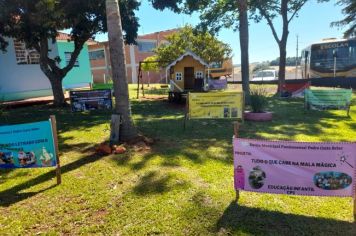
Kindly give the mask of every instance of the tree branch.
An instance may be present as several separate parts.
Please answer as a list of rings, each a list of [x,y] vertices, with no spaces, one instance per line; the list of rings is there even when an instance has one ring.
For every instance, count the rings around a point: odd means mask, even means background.
[[[257,7],[259,10],[262,16],[266,19],[268,24],[270,27],[272,31],[272,33],[275,39],[278,43],[279,45],[280,41],[280,40],[273,24],[272,20],[264,9],[260,7]]]
[[[74,41],[75,48],[73,52],[71,53],[71,57],[69,61],[68,65],[67,65],[62,69],[60,69],[61,71],[62,76],[65,77],[68,72],[72,69],[75,64],[76,61],[82,49],[84,44],[87,40],[76,40],[78,41]],[[89,37],[88,38],[89,40]]]
[[[295,9],[295,10],[292,15],[288,20],[288,23],[290,23],[294,17],[306,3],[307,1],[308,0],[303,0],[303,2],[302,0]]]

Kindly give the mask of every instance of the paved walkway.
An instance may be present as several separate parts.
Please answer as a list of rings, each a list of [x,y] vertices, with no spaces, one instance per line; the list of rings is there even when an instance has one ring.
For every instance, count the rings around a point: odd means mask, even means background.
[[[26,99],[22,100],[12,101],[2,103],[2,105],[6,106],[7,107],[27,106],[31,105],[40,104],[45,104],[53,102],[53,96],[47,96],[45,97],[41,97]],[[69,94],[67,91],[65,94],[65,99],[68,100],[69,98]]]

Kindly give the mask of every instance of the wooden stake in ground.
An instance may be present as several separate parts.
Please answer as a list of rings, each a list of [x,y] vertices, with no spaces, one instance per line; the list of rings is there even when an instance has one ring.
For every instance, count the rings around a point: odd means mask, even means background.
[[[50,116],[52,130],[54,141],[54,146],[56,154],[56,171],[57,185],[60,185],[62,181],[61,180],[61,174],[60,163],[59,154],[58,141],[57,128],[56,121],[56,117],[53,115]]]
[[[234,122],[234,139],[237,138],[238,138],[239,128],[239,122],[235,121],[237,122]],[[238,202],[240,195],[240,193],[238,189],[234,190],[236,191],[236,196],[235,201]]]
[[[186,129],[186,123],[189,118],[189,92],[187,93],[186,102],[185,112],[184,121],[184,132]]]
[[[354,221],[356,224],[356,188],[355,190],[355,195],[353,199],[353,203],[354,207],[353,211],[354,217]]]
[[[119,136],[120,129],[121,119],[120,115],[116,114],[113,114],[111,118],[111,128],[110,141],[110,145],[118,144],[120,140],[119,141],[120,135]]]

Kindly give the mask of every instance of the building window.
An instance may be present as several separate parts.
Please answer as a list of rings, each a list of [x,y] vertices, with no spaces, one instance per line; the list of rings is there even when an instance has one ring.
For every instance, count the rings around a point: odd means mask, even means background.
[[[196,74],[196,78],[199,79],[204,78],[204,75],[202,71],[197,71]]]
[[[39,64],[40,60],[40,54],[34,49],[27,49],[24,42],[17,41],[15,39],[14,44],[15,53],[17,64],[21,65],[30,64]]]
[[[70,61],[72,53],[70,52],[65,52],[65,57],[66,65],[68,65]],[[79,63],[78,58],[77,58],[74,64],[74,67],[79,67]]]
[[[105,57],[105,55],[104,50],[100,50],[96,51],[93,51],[89,52],[89,56],[90,60],[95,60],[104,59]]]
[[[156,43],[154,42],[138,42],[138,46],[139,52],[153,52],[154,48],[156,47]]]
[[[176,81],[181,81],[182,79],[182,73],[180,72],[176,72]]]

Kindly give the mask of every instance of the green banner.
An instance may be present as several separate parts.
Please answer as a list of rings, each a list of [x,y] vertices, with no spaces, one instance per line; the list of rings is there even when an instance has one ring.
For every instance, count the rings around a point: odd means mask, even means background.
[[[347,110],[350,105],[352,97],[352,90],[350,89],[344,89],[322,90],[314,90],[306,89],[305,92],[305,101],[308,108],[315,109],[343,109]]]

